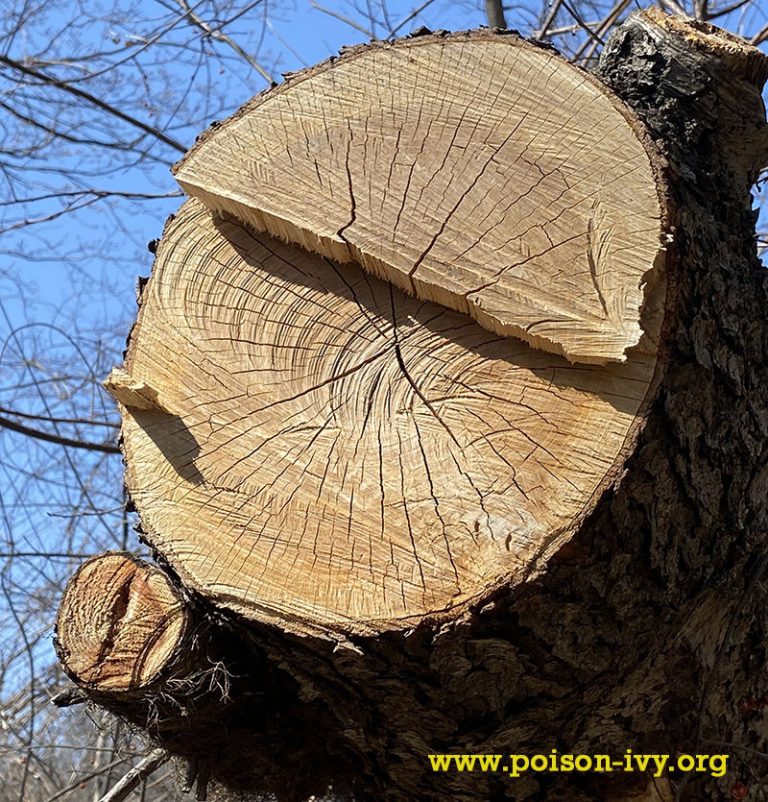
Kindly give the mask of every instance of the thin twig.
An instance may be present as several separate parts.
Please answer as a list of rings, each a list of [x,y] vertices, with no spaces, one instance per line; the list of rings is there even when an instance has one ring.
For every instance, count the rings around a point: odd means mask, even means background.
[[[562,5],[587,34],[587,35],[601,46],[605,45],[602,38],[598,35],[585,23],[576,9],[564,0],[562,0]]]
[[[89,93],[71,85],[67,82],[30,67],[5,55],[0,54],[0,63],[5,65],[23,74],[34,78],[44,83],[59,89],[91,104],[113,116],[147,133],[180,152],[185,153],[187,149],[180,143],[167,135],[159,129],[141,121],[122,111]]]
[[[84,784],[106,773],[115,764],[125,762],[124,758],[120,758],[112,763],[106,764],[96,769],[87,775],[79,777],[70,785],[58,791],[53,795],[47,798],[47,802],[54,802],[64,797],[72,791],[79,788]],[[106,751],[100,749],[99,751]]]
[[[163,749],[157,749],[147,755],[120,780],[112,789],[102,796],[99,802],[122,802],[148,777],[169,760],[168,754]]]
[[[312,8],[318,11],[334,18],[362,33],[369,38],[373,40],[374,36],[372,31],[364,27],[350,18],[334,10],[325,7],[321,5],[315,0],[311,0],[310,4]]]
[[[65,552],[25,551],[11,551],[7,552],[0,552],[0,559],[29,558],[40,558],[49,559],[56,558],[67,559],[86,558],[93,555],[87,553],[69,552]]]
[[[97,426],[102,426],[116,429],[120,428],[119,424],[108,421],[91,420],[86,418],[62,418],[31,414],[0,406],[0,414],[10,415],[27,419],[51,423],[72,424],[77,424]]]
[[[193,11],[186,0],[177,0],[186,17],[207,36],[228,46],[257,72],[261,75],[267,83],[271,84],[275,83],[272,75],[236,42],[232,38],[225,34],[218,28],[213,28]]]
[[[131,192],[111,190],[83,189],[85,190],[59,191],[33,196],[13,199],[0,202],[0,207],[33,203],[66,197],[80,198],[87,195],[103,198],[114,197],[132,200],[150,200],[167,199],[184,196],[181,191],[172,191],[165,193],[155,193]]]
[[[60,445],[113,454],[119,454],[120,451],[118,447],[109,443],[96,443],[69,438],[60,436],[22,425],[3,416],[0,416],[0,428],[4,428],[41,440],[54,443]]]
[[[538,40],[542,40],[549,35],[549,29],[554,22],[563,0],[555,0],[555,2],[551,5],[550,10],[542,25],[541,29],[537,32],[535,32],[534,37]]]
[[[395,36],[402,28],[413,20],[434,2],[434,0],[427,0],[405,17],[393,28],[389,32],[389,38]]]
[[[756,46],[762,43],[768,39],[768,25],[766,25],[750,40],[750,44]]]
[[[598,26],[595,32],[600,36],[604,36],[616,23],[619,17],[633,0],[619,0]],[[574,55],[573,60],[578,61],[583,56],[586,50],[586,58],[588,59],[593,56],[598,46],[595,41],[586,40],[579,48]]]
[[[659,4],[661,8],[673,14],[687,16],[685,8],[675,0],[659,0]]]
[[[752,0],[737,0],[730,5],[714,10],[710,9],[709,14],[709,20],[713,20],[733,12],[741,8]]]

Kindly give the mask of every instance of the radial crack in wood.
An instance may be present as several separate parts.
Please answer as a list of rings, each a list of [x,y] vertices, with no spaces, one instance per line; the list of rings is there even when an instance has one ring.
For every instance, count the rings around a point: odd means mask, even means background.
[[[176,656],[187,628],[187,614],[179,594],[162,571],[124,553],[108,553],[87,560],[68,583],[61,602],[56,622],[56,646],[62,666],[79,686],[90,691],[113,693],[137,691],[149,685],[163,673]]]
[[[229,120],[209,131],[174,170],[181,187],[215,211],[230,213],[251,226],[340,262],[352,261],[423,300],[433,301],[470,315],[484,327],[585,364],[621,361],[642,336],[643,299],[663,273],[668,212],[661,160],[638,120],[604,85],[552,52],[510,35],[480,32],[443,37],[432,36],[356,48],[253,99]]]
[[[412,626],[422,620],[453,614],[505,583],[520,584],[540,571],[618,475],[632,446],[655,378],[658,336],[665,296],[662,281],[648,305],[649,332],[624,364],[582,366],[486,330],[464,315],[410,296],[352,265],[341,265],[231,221],[216,220],[201,202],[189,201],[166,227],[129,347],[125,370],[136,380],[156,389],[176,415],[133,407],[123,408],[123,439],[129,488],[147,537],[189,587],[235,612],[296,631],[357,633]]]

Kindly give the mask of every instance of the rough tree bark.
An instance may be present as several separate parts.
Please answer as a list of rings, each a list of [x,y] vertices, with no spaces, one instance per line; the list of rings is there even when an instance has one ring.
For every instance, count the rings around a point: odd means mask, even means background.
[[[96,693],[72,666],[65,632],[74,618],[61,611],[57,639],[66,669],[94,699],[143,727],[200,773],[202,794],[210,775],[222,796],[305,798],[332,783],[337,794],[363,800],[524,800],[725,799],[736,781],[749,787],[766,771],[754,754],[768,751],[768,670],[766,599],[768,504],[768,285],[756,251],[750,189],[768,156],[765,115],[760,93],[768,71],[763,55],[711,26],[649,13],[636,14],[612,36],[600,61],[599,78],[639,115],[666,161],[667,229],[675,239],[667,260],[666,322],[661,331],[663,371],[655,388],[656,347],[634,401],[602,408],[603,431],[585,416],[592,464],[598,451],[622,468],[608,483],[594,476],[576,491],[573,509],[560,510],[569,493],[552,485],[561,520],[513,541],[513,550],[533,541],[540,548],[520,573],[509,561],[491,583],[494,550],[482,546],[455,580],[471,588],[454,606],[439,597],[440,615],[422,598],[403,598],[404,616],[365,607],[345,619],[355,588],[333,604],[327,592],[321,617],[305,603],[313,591],[312,565],[281,594],[243,565],[238,543],[224,540],[227,558],[210,569],[199,556],[218,535],[196,493],[213,463],[197,464],[204,424],[217,448],[216,431],[238,414],[259,415],[258,399],[271,382],[264,347],[275,350],[275,324],[297,351],[286,330],[314,325],[284,294],[330,299],[344,296],[343,286],[374,287],[354,318],[338,314],[338,335],[306,351],[314,366],[326,358],[345,376],[341,344],[360,350],[367,328],[396,322],[395,301],[354,265],[339,265],[212,215],[194,200],[169,224],[124,372],[113,375],[110,386],[123,407],[128,483],[161,566],[183,594],[196,648],[149,682]],[[730,753],[732,770],[723,778],[673,776],[652,782],[640,775],[528,774],[514,780],[499,774],[431,772],[428,753],[623,753],[626,748],[653,753]],[[168,334],[188,329],[191,309],[211,339],[220,334],[223,352],[230,353],[232,314],[241,330],[244,353],[265,371],[233,406],[219,400],[193,416],[196,393],[216,395],[214,375],[200,381],[179,350],[177,382],[188,383],[188,406],[177,407],[171,386],[155,387],[130,371],[163,345],[161,332],[148,337],[147,319]],[[575,391],[597,403],[601,372],[633,370],[637,352],[612,365],[574,365],[521,343],[510,346],[535,376],[537,361],[589,375]],[[245,264],[259,283],[239,285],[247,309],[254,286],[262,287],[258,327],[234,305],[219,321],[211,294],[232,300],[225,287]],[[249,474],[230,475],[220,493],[244,486],[221,529],[251,526]],[[423,318],[425,305],[402,297],[402,323],[423,334],[427,353],[446,335]],[[184,298],[184,322],[178,305],[161,303],[175,264],[188,267],[188,283],[174,286]],[[479,346],[486,378],[516,390],[515,379],[488,367],[498,356]],[[274,482],[288,466],[267,446],[263,468]],[[661,326],[659,297],[649,292],[644,326]],[[402,379],[409,364],[407,346],[398,341],[391,354]],[[560,381],[554,415],[565,421],[569,383]],[[268,543],[287,562],[292,529]],[[487,410],[508,414],[509,396],[487,400]],[[116,622],[125,618],[125,595],[111,594]],[[456,352],[446,362],[468,373],[467,394],[474,377]],[[302,434],[289,465],[311,447]],[[164,357],[154,373],[172,375],[172,360]],[[429,381],[426,362],[408,384]],[[278,565],[274,584],[289,582],[290,572]],[[180,523],[177,512],[191,500],[193,511]],[[466,426],[487,435],[482,416]],[[162,516],[162,487],[174,511]],[[525,486],[505,514],[527,500]],[[237,586],[240,570],[247,574],[246,589]],[[551,440],[565,450],[571,437]],[[352,521],[353,499],[342,499]],[[367,420],[364,394],[358,420]],[[229,433],[247,438],[248,426]],[[152,469],[143,477],[137,459]],[[249,521],[236,521],[240,505]]]

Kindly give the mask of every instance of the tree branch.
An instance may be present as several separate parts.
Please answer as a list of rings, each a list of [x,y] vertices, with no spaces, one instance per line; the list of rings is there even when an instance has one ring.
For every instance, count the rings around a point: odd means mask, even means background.
[[[267,71],[249,54],[238,44],[227,35],[217,28],[213,28],[193,11],[186,0],[177,0],[185,16],[207,36],[227,45],[238,55],[244,60],[270,84],[275,84],[274,80],[271,74]]]
[[[73,86],[68,83],[26,65],[5,55],[0,54],[0,63],[5,65],[23,74],[34,78],[57,88],[91,104],[158,139],[167,145],[182,153],[186,152],[187,148],[158,129],[131,116],[89,93]]]
[[[119,424],[108,421],[102,421],[92,420],[85,418],[60,418],[26,413],[0,406],[0,414],[10,415],[27,419],[46,422],[56,424],[77,424],[97,426],[103,426],[115,429],[120,429]]]
[[[506,29],[507,27],[502,0],[485,0],[485,9],[489,27],[493,28]]]
[[[0,427],[41,440],[61,445],[99,452],[119,454],[120,450],[117,446],[107,443],[94,443],[68,438],[31,428],[11,420],[3,416],[0,416]]]
[[[148,754],[117,783],[112,789],[102,796],[99,802],[123,802],[142,781],[148,777],[161,766],[168,761],[169,757],[164,750],[158,749]]]

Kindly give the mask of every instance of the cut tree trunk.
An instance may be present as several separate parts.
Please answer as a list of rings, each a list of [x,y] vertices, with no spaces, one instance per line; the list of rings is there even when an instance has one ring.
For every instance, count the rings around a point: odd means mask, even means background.
[[[130,689],[93,687],[122,644],[147,643],[144,629],[129,639],[131,598],[148,583],[115,587],[105,570],[75,575],[58,616],[59,650],[71,677],[96,701],[143,727],[172,753],[182,756],[221,797],[303,799],[332,785],[336,796],[367,800],[721,800],[743,784],[757,792],[768,770],[759,755],[768,751],[768,669],[766,591],[768,508],[768,286],[757,256],[750,190],[768,154],[762,91],[768,60],[752,47],[708,25],[647,12],[634,15],[606,44],[597,79],[510,34],[431,35],[352,51],[265,94],[209,133],[177,168],[178,180],[194,196],[166,226],[123,367],[106,384],[121,405],[128,488],[173,599],[182,598],[195,646],[166,670],[133,670]],[[728,775],[674,774],[652,780],[642,774],[432,772],[427,755],[437,753],[624,755],[627,750],[657,754],[729,754]],[[93,607],[113,623],[85,629],[77,611]],[[77,654],[79,631],[90,637]]]
[[[487,328],[582,362],[623,361],[644,332],[638,319],[645,292],[662,274],[667,203],[659,156],[634,114],[598,81],[550,51],[514,36],[479,33],[441,38],[425,37],[354,49],[254,99],[229,120],[206,135],[174,169],[180,185],[214,212],[229,213],[254,228],[303,246],[338,262],[353,262],[423,300],[439,303],[471,316]]]

